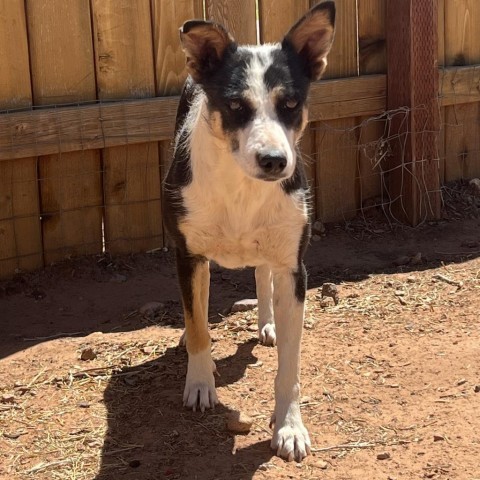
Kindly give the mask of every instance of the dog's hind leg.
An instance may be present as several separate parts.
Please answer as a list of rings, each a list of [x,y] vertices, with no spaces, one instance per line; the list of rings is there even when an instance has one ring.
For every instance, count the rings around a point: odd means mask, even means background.
[[[272,274],[270,269],[267,265],[263,265],[256,268],[255,272],[257,299],[258,297],[258,334],[260,342],[264,345],[273,346],[276,344],[276,336],[274,320],[273,301],[273,291]]]
[[[185,322],[185,337],[188,356],[188,364],[186,382],[183,398],[184,405],[195,410],[199,408],[202,412],[207,408],[213,408],[218,401],[216,395],[214,377],[215,365],[211,356],[211,342],[208,330],[208,302],[210,277],[209,262],[203,258],[192,256],[177,248],[177,269],[182,293]]]
[[[303,326],[306,274],[302,263],[297,272],[286,271],[274,272],[273,278],[274,288],[274,308],[277,338],[278,360],[278,371],[275,381],[275,409],[271,424],[275,424],[271,446],[276,450],[278,455],[285,457],[289,461],[293,460],[300,461],[310,453],[310,441],[308,433],[302,422],[299,403],[300,387],[300,346]]]

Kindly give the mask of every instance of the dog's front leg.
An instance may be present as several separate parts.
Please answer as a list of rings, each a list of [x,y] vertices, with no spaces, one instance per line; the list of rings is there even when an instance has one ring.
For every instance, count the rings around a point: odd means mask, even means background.
[[[263,265],[256,268],[255,273],[257,297],[258,299],[258,333],[260,342],[264,345],[273,346],[276,344],[276,340],[274,320],[273,301],[273,293],[272,274],[269,265]]]
[[[191,255],[177,248],[177,270],[182,293],[185,322],[185,337],[188,356],[188,365],[186,383],[183,398],[184,405],[194,410],[198,407],[202,412],[207,408],[213,408],[218,402],[215,390],[214,376],[215,366],[211,356],[211,342],[208,330],[208,302],[210,277],[209,262],[202,258]]]
[[[299,462],[310,453],[310,441],[308,433],[302,422],[299,403],[300,387],[300,348],[303,324],[306,281],[306,274],[302,263],[297,272],[287,271],[276,272],[273,277],[274,285],[274,309],[278,354],[278,371],[275,381],[275,409],[272,421],[274,428],[271,446],[277,451],[277,455],[284,457],[290,461],[294,459]]]

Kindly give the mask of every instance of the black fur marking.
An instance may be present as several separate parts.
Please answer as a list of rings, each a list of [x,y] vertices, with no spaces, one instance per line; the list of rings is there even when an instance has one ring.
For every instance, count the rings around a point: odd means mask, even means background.
[[[206,261],[204,257],[190,255],[182,248],[176,248],[176,256],[177,272],[182,295],[183,303],[185,311],[193,318],[193,284],[192,284],[194,272],[198,265]]]
[[[186,214],[181,199],[181,189],[186,186],[191,182],[191,174],[190,155],[184,146],[187,134],[187,132],[179,133],[184,123],[192,103],[198,93],[199,88],[189,76],[184,86],[178,107],[176,119],[175,134],[179,136],[174,154],[174,158],[165,179],[163,187],[163,200],[162,204],[164,221],[165,226],[175,245],[186,250],[186,242],[184,237],[178,228],[178,220]]]
[[[235,131],[244,127],[252,120],[254,112],[252,108],[249,104],[242,96],[244,92],[248,87],[247,82],[248,67],[250,62],[253,57],[253,53],[244,48],[234,49],[227,50],[220,66],[206,79],[202,82],[202,86],[208,98],[208,107],[210,111],[216,111],[220,112],[222,119],[222,127],[225,132],[230,132]],[[229,105],[232,100],[240,102],[241,108],[232,111]]]
[[[297,147],[296,152],[296,160],[295,169],[292,176],[281,183],[281,185],[286,194],[290,194],[301,189],[307,190],[308,186],[303,163],[300,152]]]
[[[310,223],[307,223],[304,228],[300,241],[298,253],[298,264],[297,271],[293,273],[294,278],[295,282],[295,295],[298,302],[303,303],[305,300],[307,285],[307,274],[305,266],[303,262],[303,258],[309,243],[311,231]]]

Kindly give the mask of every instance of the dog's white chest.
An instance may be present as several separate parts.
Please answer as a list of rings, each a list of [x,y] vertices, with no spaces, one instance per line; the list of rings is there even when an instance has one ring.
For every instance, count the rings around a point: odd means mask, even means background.
[[[219,188],[207,191],[194,183],[183,190],[182,195],[188,213],[180,223],[180,228],[186,239],[188,249],[191,253],[204,256],[227,268],[237,268],[267,264],[274,268],[295,268],[298,262],[298,249],[302,231],[306,222],[306,211],[302,198],[286,195],[279,185],[258,186],[258,182],[252,182],[232,189]]]

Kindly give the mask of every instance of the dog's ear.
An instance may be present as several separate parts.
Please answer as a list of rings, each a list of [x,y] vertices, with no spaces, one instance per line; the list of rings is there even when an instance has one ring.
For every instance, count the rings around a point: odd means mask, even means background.
[[[335,29],[335,3],[332,1],[326,1],[315,6],[290,29],[283,41],[283,48],[293,48],[305,63],[307,74],[312,81],[319,79],[325,70],[327,63],[327,56],[331,48],[333,42]]]
[[[197,20],[192,20],[186,22],[180,30],[180,38],[186,57],[187,70],[196,82],[201,82],[218,67],[222,60],[227,49],[236,47],[234,39],[222,25],[212,22]]]

